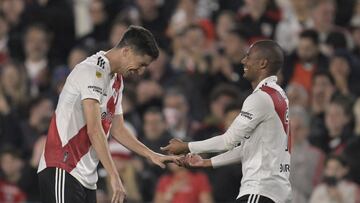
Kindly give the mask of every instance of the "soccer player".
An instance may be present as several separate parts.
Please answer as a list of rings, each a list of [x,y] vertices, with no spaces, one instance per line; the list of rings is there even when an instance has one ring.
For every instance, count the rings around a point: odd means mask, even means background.
[[[38,172],[41,195],[43,203],[96,203],[97,166],[99,159],[110,177],[111,187],[113,194],[111,203],[123,202],[125,195],[125,191],[109,151],[107,140],[110,133],[115,140],[161,167],[165,167],[164,161],[178,161],[176,156],[166,156],[153,152],[135,138],[131,134],[124,125],[121,103],[123,87],[123,77],[133,74],[141,74],[148,65],[159,56],[159,51],[153,35],[147,30],[141,27],[130,26],[123,36],[117,46],[106,52],[101,51],[89,57],[77,65],[69,75],[60,96],[56,110],[50,124],[45,148],[39,165]]]
[[[289,110],[287,97],[281,87],[276,84],[277,79],[276,75],[282,66],[284,58],[283,53],[279,45],[273,41],[267,40],[255,42],[249,49],[246,55],[242,60],[244,67],[244,77],[250,81],[254,90],[252,94],[248,96],[244,102],[242,110],[224,134],[202,141],[185,143],[177,139],[172,139],[168,145],[161,149],[174,154],[188,153],[186,152],[196,153],[217,152],[228,151],[210,159],[203,159],[198,155],[190,154],[185,158],[184,163],[194,167],[217,167],[238,162],[242,162],[242,169],[243,177],[241,183],[240,191],[236,201],[240,203],[247,202],[254,203],[283,203],[289,201],[290,197],[291,188],[289,180],[290,166],[290,145],[288,112]]]

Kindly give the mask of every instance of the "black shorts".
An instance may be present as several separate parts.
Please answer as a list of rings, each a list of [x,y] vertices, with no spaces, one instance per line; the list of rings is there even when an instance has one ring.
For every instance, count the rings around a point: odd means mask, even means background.
[[[46,168],[38,174],[40,191],[41,195],[41,199],[43,203],[96,203],[96,190],[92,190],[88,189],[81,185],[82,184],[71,175],[64,170],[59,168]]]
[[[237,198],[236,203],[275,203],[274,201],[267,197],[261,195],[255,194],[249,194],[251,195],[247,195],[241,196],[238,200]]]

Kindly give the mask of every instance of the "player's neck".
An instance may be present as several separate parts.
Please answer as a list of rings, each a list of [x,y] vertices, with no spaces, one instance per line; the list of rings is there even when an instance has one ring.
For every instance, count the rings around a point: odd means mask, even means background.
[[[257,79],[251,82],[251,84],[254,91],[255,89],[258,85],[260,82],[269,77],[273,75],[265,74],[264,75],[260,75]]]
[[[119,51],[116,49],[111,49],[105,53],[105,57],[109,60],[110,69],[110,73],[112,74],[117,73],[122,71],[118,71],[121,69],[121,61],[120,57],[116,57],[119,55],[115,52]]]

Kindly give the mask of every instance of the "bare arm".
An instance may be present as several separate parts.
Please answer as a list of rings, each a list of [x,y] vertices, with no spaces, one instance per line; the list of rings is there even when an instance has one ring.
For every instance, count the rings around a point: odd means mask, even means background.
[[[117,141],[129,149],[144,157],[145,157],[153,162],[163,168],[165,167],[164,162],[167,161],[172,161],[176,162],[177,161],[177,157],[173,156],[165,156],[154,152],[147,147],[132,135],[130,131],[126,128],[124,124],[124,120],[122,115],[115,115],[111,129],[111,133],[115,140]]]
[[[102,164],[109,175],[113,191],[113,195],[112,202],[116,203],[118,202],[122,202],[125,196],[125,192],[114,163],[112,159],[109,151],[108,144],[105,133],[102,127],[100,116],[100,109],[98,101],[94,99],[84,99],[82,102],[84,114],[87,126],[87,132],[91,143],[96,152],[97,155]]]

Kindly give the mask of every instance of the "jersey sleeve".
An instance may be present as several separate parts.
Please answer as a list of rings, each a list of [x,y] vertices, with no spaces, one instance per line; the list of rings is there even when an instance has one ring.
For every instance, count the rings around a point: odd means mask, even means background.
[[[213,168],[217,168],[223,166],[235,163],[239,163],[241,162],[242,154],[242,145],[235,147],[235,148],[224,153],[218,155],[211,158],[211,163]]]
[[[261,91],[257,91],[249,96],[244,102],[243,107],[239,115],[235,119],[228,129],[224,134],[224,141],[227,149],[231,149],[237,146],[237,144],[241,142],[241,140],[250,138],[255,128],[262,122],[269,117],[271,110],[274,108],[271,99],[267,94]]]
[[[274,107],[272,102],[268,95],[267,95],[261,91],[257,91],[249,96],[245,101],[242,109],[240,113],[233,122],[224,134],[219,136],[214,137],[206,140],[194,142],[189,142],[189,148],[190,152],[194,153],[217,152],[224,151],[232,149],[238,145],[243,139],[250,138],[251,135],[256,126],[264,120],[269,116],[270,112]]]
[[[118,115],[123,114],[122,103],[123,91],[124,87],[124,83],[122,79],[121,80],[121,86],[119,92],[118,100],[115,108],[115,115]]]
[[[105,83],[104,79],[105,75],[103,70],[100,69],[95,66],[91,65],[86,66],[85,64],[84,64],[77,67],[72,71],[74,71],[72,79],[73,79],[73,83],[76,84],[76,85],[80,92],[81,100],[88,99],[94,99],[100,102],[101,98],[102,97],[105,90]]]

